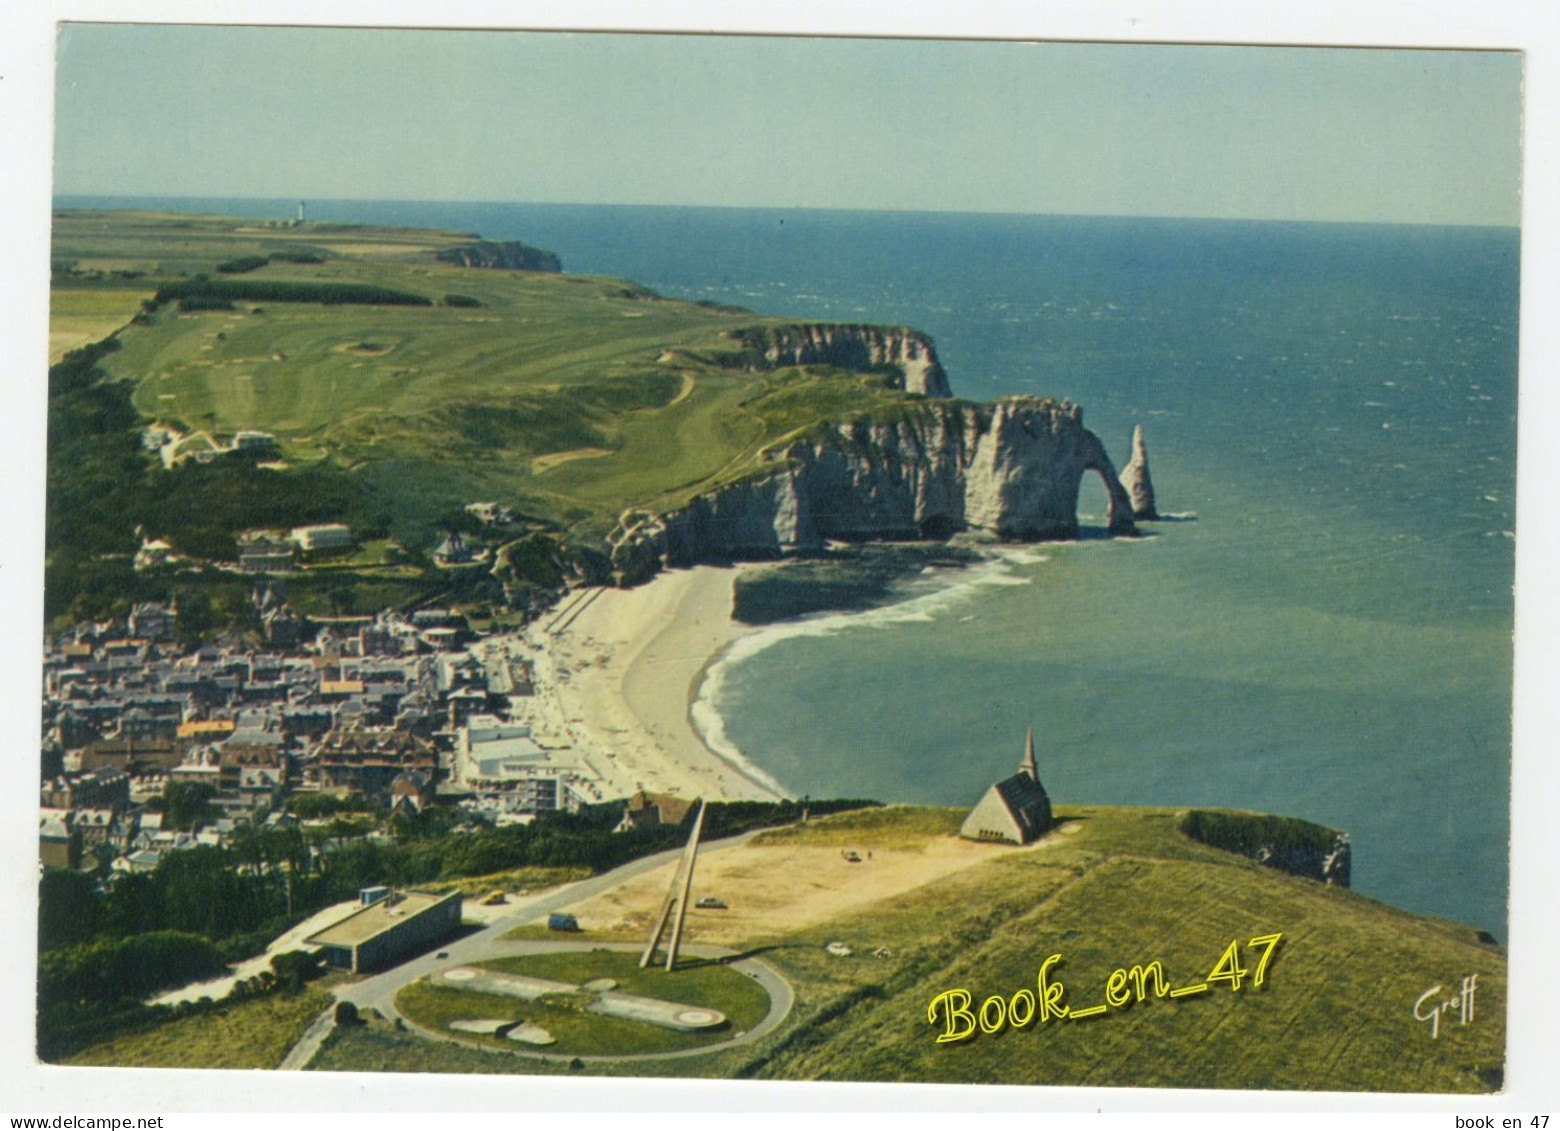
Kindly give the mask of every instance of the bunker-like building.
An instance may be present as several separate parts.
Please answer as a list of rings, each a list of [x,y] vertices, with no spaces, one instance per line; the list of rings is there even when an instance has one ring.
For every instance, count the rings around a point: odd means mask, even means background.
[[[461,924],[462,895],[457,892],[441,895],[413,891],[392,893],[376,899],[329,927],[306,939],[305,943],[319,947],[329,965],[356,973],[378,970],[396,964],[454,933]]]

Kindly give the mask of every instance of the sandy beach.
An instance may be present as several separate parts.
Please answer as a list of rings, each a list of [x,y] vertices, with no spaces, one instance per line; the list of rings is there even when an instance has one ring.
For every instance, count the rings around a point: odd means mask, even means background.
[[[528,628],[523,639],[536,668],[536,694],[526,710],[539,742],[573,746],[601,777],[604,797],[625,796],[642,789],[717,799],[766,799],[778,796],[778,789],[751,767],[734,765],[708,748],[690,721],[689,708],[708,665],[729,643],[752,630],[731,620],[733,583],[742,567],[700,567],[665,572],[650,583],[631,589],[601,589],[569,599]]]

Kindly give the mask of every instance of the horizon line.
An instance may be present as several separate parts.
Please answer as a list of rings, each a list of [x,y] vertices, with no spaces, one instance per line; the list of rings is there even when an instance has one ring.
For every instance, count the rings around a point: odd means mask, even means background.
[[[1515,222],[1360,219],[1335,219],[1284,217],[1221,216],[1159,213],[1022,211],[1002,209],[878,208],[853,206],[545,200],[435,199],[411,197],[270,196],[254,196],[219,194],[189,195],[178,194],[50,191],[51,207],[58,207],[57,201],[69,198],[89,198],[140,201],[292,201],[358,204],[416,204],[484,206],[668,209],[695,209],[733,211],[864,213],[880,215],[971,216],[1116,220],[1155,220],[1197,222],[1500,229],[1521,232],[1521,218]],[[220,215],[215,213],[187,213],[193,215]]]

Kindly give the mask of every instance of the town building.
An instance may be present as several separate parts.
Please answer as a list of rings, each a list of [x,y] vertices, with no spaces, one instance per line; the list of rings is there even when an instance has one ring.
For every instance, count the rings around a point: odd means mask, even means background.
[[[235,433],[229,448],[231,452],[259,458],[271,458],[280,454],[280,447],[275,437],[271,434],[259,431],[243,430]]]
[[[599,773],[581,751],[535,741],[526,725],[499,718],[513,698],[533,693],[530,665],[498,641],[464,652],[455,642],[473,634],[459,612],[442,608],[333,621],[326,629],[296,618],[297,638],[256,647],[236,637],[183,648],[167,638],[178,612],[171,602],[142,602],[128,618],[81,623],[47,643],[44,660],[40,857],[48,866],[82,867],[113,852],[115,873],[149,869],[169,853],[224,842],[263,798],[275,804],[291,789],[364,794],[411,815],[443,800],[501,825],[600,800]],[[204,784],[216,812],[201,828],[187,832],[161,828],[156,814],[134,811],[162,796],[172,782]],[[291,614],[280,577],[254,576],[253,601],[261,616]],[[469,783],[451,781],[460,766],[463,731]]]
[[[492,501],[467,503],[464,510],[486,525],[505,524],[511,523],[516,519],[516,514],[511,508]]]
[[[613,832],[623,832],[638,829],[648,829],[666,825],[680,825],[694,802],[670,795],[640,791],[628,799],[622,820]]]
[[[244,572],[261,573],[288,571],[293,569],[295,548],[293,541],[266,531],[253,531],[239,537],[239,566]]]
[[[101,769],[90,772],[64,776],[44,782],[41,789],[41,804],[42,808],[67,810],[91,808],[103,808],[119,811],[128,805],[130,790],[130,776],[123,771],[116,769]]]
[[[198,784],[206,786],[214,793],[219,789],[222,771],[220,750],[211,746],[197,746],[189,749],[179,763],[171,768],[169,775],[171,782],[182,784]]]
[[[332,523],[296,527],[291,530],[290,537],[300,550],[306,553],[328,550],[347,548],[353,545],[353,538],[350,528],[344,524]]]
[[[133,570],[142,571],[166,566],[177,560],[173,546],[163,538],[147,540],[143,539],[133,561]]]
[[[142,849],[116,859],[111,866],[114,871],[135,874],[143,874],[155,871],[161,861],[163,854],[162,850]]]
[[[224,748],[220,782],[222,789],[235,789],[242,793],[252,795],[268,794],[275,797],[288,785],[290,761],[279,747],[267,748],[255,746]]]
[[[431,741],[400,728],[336,727],[325,735],[313,752],[313,770],[322,791],[387,798],[395,778],[404,771],[420,771],[432,779],[437,773],[437,753]]]
[[[40,814],[40,862],[44,868],[73,869],[78,866],[82,852],[82,836],[71,827],[68,811],[56,808],[44,808]]]
[[[176,634],[178,609],[176,601],[166,605],[148,601],[135,604],[128,617],[128,627],[132,637],[147,641],[171,640]]]
[[[474,549],[464,535],[459,532],[455,532],[446,536],[433,551],[436,564],[445,566],[470,563],[474,556]]]
[[[411,817],[418,816],[435,802],[436,790],[433,776],[416,770],[400,772],[392,782],[390,790],[390,813]]]

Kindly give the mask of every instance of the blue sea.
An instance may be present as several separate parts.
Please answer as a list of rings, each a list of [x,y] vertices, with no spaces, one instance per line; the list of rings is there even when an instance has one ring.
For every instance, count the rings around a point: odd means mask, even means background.
[[[978,399],[1025,392],[1071,398],[1122,465],[1135,423],[1144,425],[1162,521],[1138,541],[1094,539],[1032,547],[964,575],[928,576],[908,604],[767,630],[718,667],[704,697],[724,740],[796,793],[966,805],[1018,763],[1026,726],[1034,725],[1042,781],[1060,803],[1233,806],[1295,815],[1351,832],[1355,889],[1398,906],[1469,922],[1504,938],[1507,896],[1515,511],[1519,233],[1504,229],[1019,216],[583,206],[316,201],[309,218],[459,228],[557,250],[569,271],[627,276],[669,294],[804,318],[906,324],[934,335],[956,395]],[[149,206],[285,218],[294,201],[61,199],[61,205]],[[1085,480],[1084,526],[1103,526],[1104,489]]]

